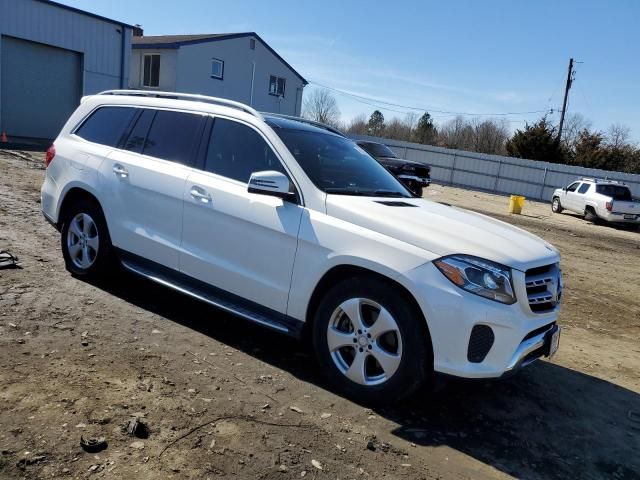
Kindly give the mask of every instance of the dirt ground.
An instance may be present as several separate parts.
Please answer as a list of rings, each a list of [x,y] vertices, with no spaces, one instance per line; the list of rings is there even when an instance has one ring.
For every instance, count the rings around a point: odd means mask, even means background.
[[[145,281],[123,274],[110,284],[92,285],[73,278],[64,270],[57,232],[45,222],[39,211],[42,154],[21,154],[23,158],[0,152],[0,247],[19,255],[22,268],[0,271],[0,478],[161,478],[362,479],[366,478],[465,479],[523,478],[640,479],[640,233],[590,224],[572,214],[552,215],[548,204],[527,202],[522,216],[507,215],[507,197],[438,186],[429,187],[424,196],[498,217],[543,237],[561,249],[566,291],[559,323],[564,327],[559,353],[552,361],[540,360],[509,380],[489,382],[451,382],[437,392],[425,391],[398,405],[372,410],[351,402],[327,390],[315,368],[309,346],[271,333]],[[137,415],[151,430],[146,440],[127,436],[121,427]],[[109,447],[98,453],[86,453],[79,447],[80,437],[105,436]]]

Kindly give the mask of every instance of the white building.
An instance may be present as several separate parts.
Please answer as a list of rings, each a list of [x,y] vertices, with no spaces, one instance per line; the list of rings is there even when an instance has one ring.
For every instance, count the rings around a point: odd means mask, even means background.
[[[248,33],[195,35],[134,36],[131,55],[130,86],[136,88],[201,94],[226,98],[242,102],[262,111],[300,116],[303,88],[308,82],[254,32]]]
[[[19,141],[21,137],[54,139],[69,116],[77,106],[82,96],[113,88],[126,88],[129,82],[129,71],[131,48],[132,26],[58,3],[44,0],[0,0],[0,132],[6,132],[10,140]]]

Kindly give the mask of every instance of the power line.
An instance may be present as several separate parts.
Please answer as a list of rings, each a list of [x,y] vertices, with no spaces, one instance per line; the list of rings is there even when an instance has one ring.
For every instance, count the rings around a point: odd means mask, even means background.
[[[319,87],[324,88],[342,95],[350,97],[362,103],[378,108],[404,114],[409,112],[396,110],[387,106],[402,108],[408,110],[433,112],[442,114],[438,117],[458,116],[509,116],[524,115],[544,113],[549,113],[553,110],[548,109],[522,112],[507,112],[485,113],[460,112],[439,110],[426,107],[418,107],[399,104],[372,98],[348,92],[313,81],[310,81],[310,83]],[[437,116],[433,118],[438,118]]]

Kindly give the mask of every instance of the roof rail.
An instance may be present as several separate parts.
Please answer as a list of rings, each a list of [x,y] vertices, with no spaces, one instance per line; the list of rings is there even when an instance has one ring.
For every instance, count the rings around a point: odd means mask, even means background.
[[[327,125],[323,123],[301,117],[294,116],[283,114],[264,112],[264,115],[296,121],[314,126],[331,132],[346,138],[346,135],[338,129],[334,127]]]
[[[109,90],[98,93],[97,95],[107,95],[130,96],[173,99],[207,103],[219,105],[237,109],[263,120],[262,115],[253,108],[239,102],[222,98],[196,94],[188,94],[176,92],[155,91],[124,89],[118,90]]]
[[[626,185],[623,181],[610,179],[606,178],[604,179],[600,179],[589,177],[584,177],[580,179],[583,181],[590,181],[596,183],[608,183],[615,184]]]

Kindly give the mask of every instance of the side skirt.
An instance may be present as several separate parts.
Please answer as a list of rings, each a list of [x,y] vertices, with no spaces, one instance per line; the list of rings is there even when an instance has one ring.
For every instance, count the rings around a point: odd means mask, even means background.
[[[262,326],[288,335],[297,338],[301,338],[304,325],[304,322],[228,292],[156,263],[120,249],[116,249],[121,263],[126,270],[181,293]]]

